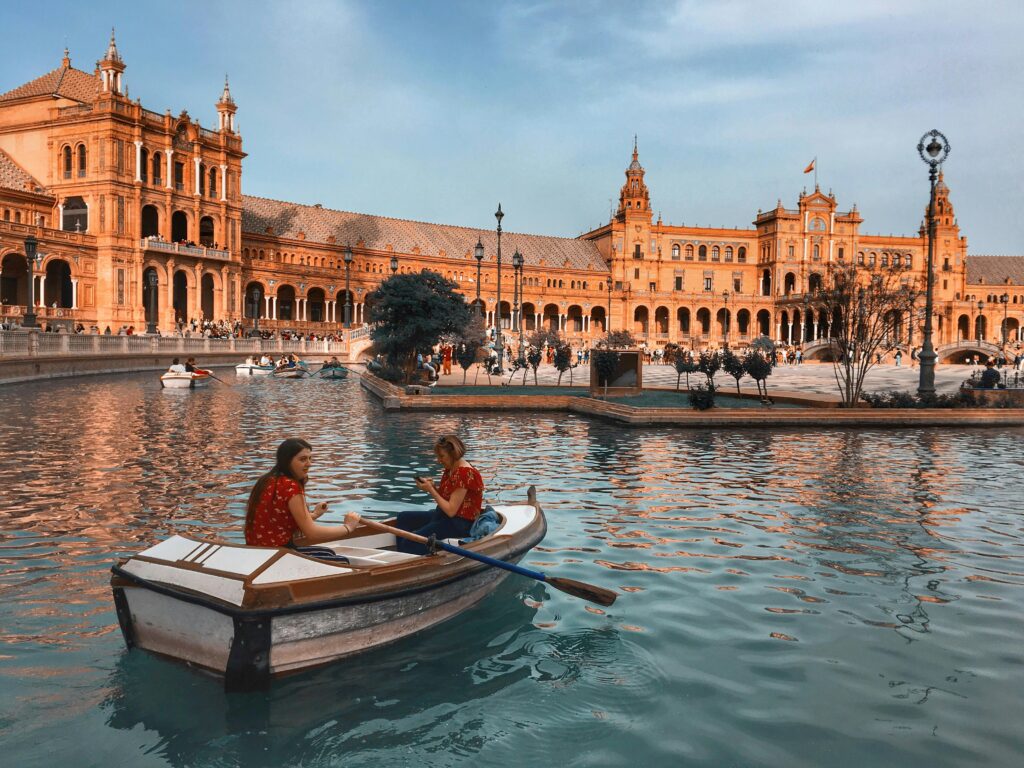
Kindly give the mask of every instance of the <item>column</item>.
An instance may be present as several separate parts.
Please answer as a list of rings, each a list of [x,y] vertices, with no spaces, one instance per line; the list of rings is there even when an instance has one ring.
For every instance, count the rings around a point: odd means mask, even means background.
[[[143,144],[141,140],[134,141],[136,149],[135,176],[135,182],[142,182],[141,173],[141,152]]]
[[[270,319],[277,320],[277,299],[276,295],[271,297],[271,314]]]
[[[227,165],[220,165],[221,172],[220,185],[220,192],[221,190],[220,201],[227,201],[226,193],[227,185]]]
[[[166,186],[169,189],[173,189],[173,159],[174,150],[169,148],[165,150],[166,158],[166,175],[167,179]]]
[[[816,318],[813,323],[813,340],[819,340],[819,332],[818,334],[819,328],[818,321]]]
[[[307,321],[306,313],[306,309],[307,299],[303,298],[304,299],[297,299],[299,306],[298,308],[300,317],[298,318],[302,321]]]
[[[58,229],[63,230],[64,224],[63,218],[64,206],[62,202],[58,206]]]
[[[37,297],[37,307],[45,307],[45,281],[46,277],[44,273],[39,276],[39,283]]]
[[[270,317],[270,313],[271,297],[268,295],[264,296],[265,303],[265,307],[263,315],[264,318],[269,319]]]
[[[542,313],[535,313],[534,318],[535,316],[535,328],[538,329],[541,327],[542,317]]]
[[[200,158],[198,155],[193,158],[194,162],[194,188],[193,193],[196,197],[200,195]]]
[[[78,279],[72,279],[72,309],[78,309]]]
[[[794,323],[790,320],[787,327],[788,336],[787,343],[788,345],[792,345],[793,341],[793,329]]]

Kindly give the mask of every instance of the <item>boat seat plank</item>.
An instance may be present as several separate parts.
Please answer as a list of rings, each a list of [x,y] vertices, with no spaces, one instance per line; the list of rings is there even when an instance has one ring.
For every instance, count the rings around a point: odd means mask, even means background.
[[[321,561],[295,554],[288,554],[284,555],[251,581],[255,585],[310,579],[347,573],[351,573],[352,569],[343,566]]]
[[[351,546],[363,548],[380,549],[392,548],[396,546],[396,538],[393,534],[381,533],[355,537],[350,537],[330,543],[332,544],[343,544],[347,546]]]
[[[350,546],[347,539],[333,542],[323,543],[317,546],[327,547],[337,554],[344,556],[354,565],[363,566],[373,566],[386,565],[418,558],[418,555],[373,548]]]
[[[234,546],[221,546],[218,550],[202,561],[203,567],[245,576],[254,572],[270,560],[276,553],[277,549]]]

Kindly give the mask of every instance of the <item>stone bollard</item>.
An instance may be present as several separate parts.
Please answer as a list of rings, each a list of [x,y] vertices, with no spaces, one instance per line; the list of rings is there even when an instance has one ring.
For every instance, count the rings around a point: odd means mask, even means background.
[[[69,336],[65,334],[60,334],[59,336],[60,348],[61,355],[65,355],[69,354]]]
[[[28,355],[33,357],[38,355],[39,347],[39,328],[30,328],[28,331]]]

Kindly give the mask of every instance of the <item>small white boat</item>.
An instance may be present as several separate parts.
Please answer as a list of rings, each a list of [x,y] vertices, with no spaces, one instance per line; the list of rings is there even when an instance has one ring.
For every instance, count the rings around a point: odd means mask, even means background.
[[[318,371],[317,375],[322,378],[335,380],[339,380],[347,378],[349,374],[349,370],[346,368],[338,366],[331,367],[323,367]]]
[[[184,372],[165,372],[160,378],[162,387],[172,389],[196,388],[197,387],[206,386],[209,382],[211,377],[208,373]]]
[[[310,371],[304,365],[300,364],[294,367],[280,367],[275,369],[271,375],[275,378],[283,378],[290,379],[307,377],[311,375]]]
[[[175,535],[113,565],[111,581],[115,608],[126,645],[170,657],[223,676],[228,689],[264,688],[273,676],[313,667],[376,648],[451,619],[485,598],[506,575],[508,571],[442,550],[423,556],[396,551],[394,534],[379,532],[365,524],[344,539],[320,545],[348,559],[347,564],[317,560],[287,548],[259,547]],[[502,524],[491,534],[464,546],[466,550],[514,565],[545,537],[547,523],[531,487],[526,504],[494,507]]]
[[[272,374],[275,370],[275,366],[271,364],[266,366],[250,363],[241,363],[235,367],[236,375],[241,376],[264,376]]]

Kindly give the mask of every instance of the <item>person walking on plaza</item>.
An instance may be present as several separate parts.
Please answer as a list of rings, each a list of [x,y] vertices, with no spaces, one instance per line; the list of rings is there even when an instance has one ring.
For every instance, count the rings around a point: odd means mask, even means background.
[[[898,349],[895,351],[894,358],[895,366],[900,368],[902,357],[902,351]]]
[[[443,373],[450,376],[451,372],[453,353],[453,347],[449,344],[445,344],[442,352],[443,364]]]

